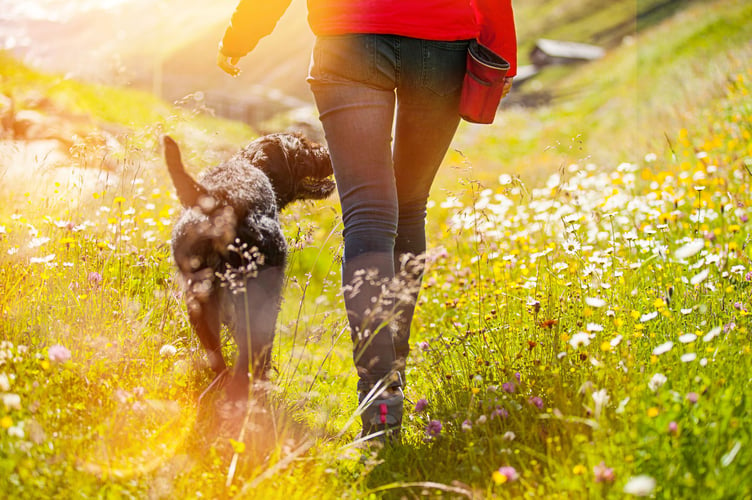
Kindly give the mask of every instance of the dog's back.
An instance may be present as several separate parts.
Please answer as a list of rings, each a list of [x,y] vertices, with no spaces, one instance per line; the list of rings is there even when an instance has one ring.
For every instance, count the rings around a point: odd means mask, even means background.
[[[221,164],[205,170],[198,178],[198,182],[215,201],[220,206],[229,206],[233,208],[241,219],[247,213],[263,214],[276,219],[278,211],[275,192],[270,180],[264,172],[246,161],[243,157],[238,155]]]

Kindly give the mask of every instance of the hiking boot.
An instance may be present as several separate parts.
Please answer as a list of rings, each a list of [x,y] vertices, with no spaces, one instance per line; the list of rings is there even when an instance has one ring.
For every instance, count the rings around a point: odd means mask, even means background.
[[[361,416],[363,427],[361,438],[377,440],[383,442],[398,442],[400,438],[400,432],[403,412],[404,396],[401,387],[385,388],[378,394],[359,392],[359,406],[362,410]]]

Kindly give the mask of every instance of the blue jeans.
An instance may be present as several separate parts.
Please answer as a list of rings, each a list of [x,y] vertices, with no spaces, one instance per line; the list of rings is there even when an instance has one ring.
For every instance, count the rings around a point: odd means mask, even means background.
[[[431,186],[459,123],[458,107],[469,41],[430,41],[390,35],[353,34],[319,37],[316,42],[308,80],[320,115],[331,157],[342,209],[344,245],[343,283],[346,287],[345,300],[354,343],[354,359],[360,378],[359,389],[366,389],[378,380],[403,369],[409,346],[409,329],[422,273],[420,261],[411,267],[410,300],[399,299],[389,315],[374,315],[374,302],[383,292],[383,284],[398,274],[405,255],[420,256],[426,251],[425,224],[426,206]],[[363,268],[375,271],[366,282],[358,282],[357,293],[347,293],[347,287],[362,276]]]

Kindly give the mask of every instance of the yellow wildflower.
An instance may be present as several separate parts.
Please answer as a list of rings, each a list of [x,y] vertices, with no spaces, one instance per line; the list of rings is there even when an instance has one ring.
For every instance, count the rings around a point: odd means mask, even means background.
[[[587,472],[587,468],[583,465],[582,464],[578,464],[573,467],[572,473],[576,475],[583,475]]]
[[[503,474],[499,471],[497,470],[493,472],[492,477],[493,481],[498,485],[503,484],[508,481],[508,478]]]

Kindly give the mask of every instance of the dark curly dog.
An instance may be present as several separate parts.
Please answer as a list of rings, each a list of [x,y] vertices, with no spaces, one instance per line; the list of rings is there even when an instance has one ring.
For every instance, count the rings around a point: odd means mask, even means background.
[[[281,297],[287,246],[278,217],[279,211],[294,200],[326,198],[334,189],[331,163],[327,148],[292,134],[272,134],[253,141],[228,161],[204,171],[196,181],[186,172],[177,143],[167,135],[163,138],[166,162],[179,199],[184,208],[173,229],[172,240],[173,256],[185,283],[185,297],[190,321],[208,355],[209,363],[216,376],[210,387],[224,382],[228,371],[221,349],[220,324],[225,323],[232,332],[238,347],[238,356],[233,375],[227,387],[227,394],[234,399],[242,399],[248,396],[250,361],[254,380],[266,380],[271,364],[271,352]]]

